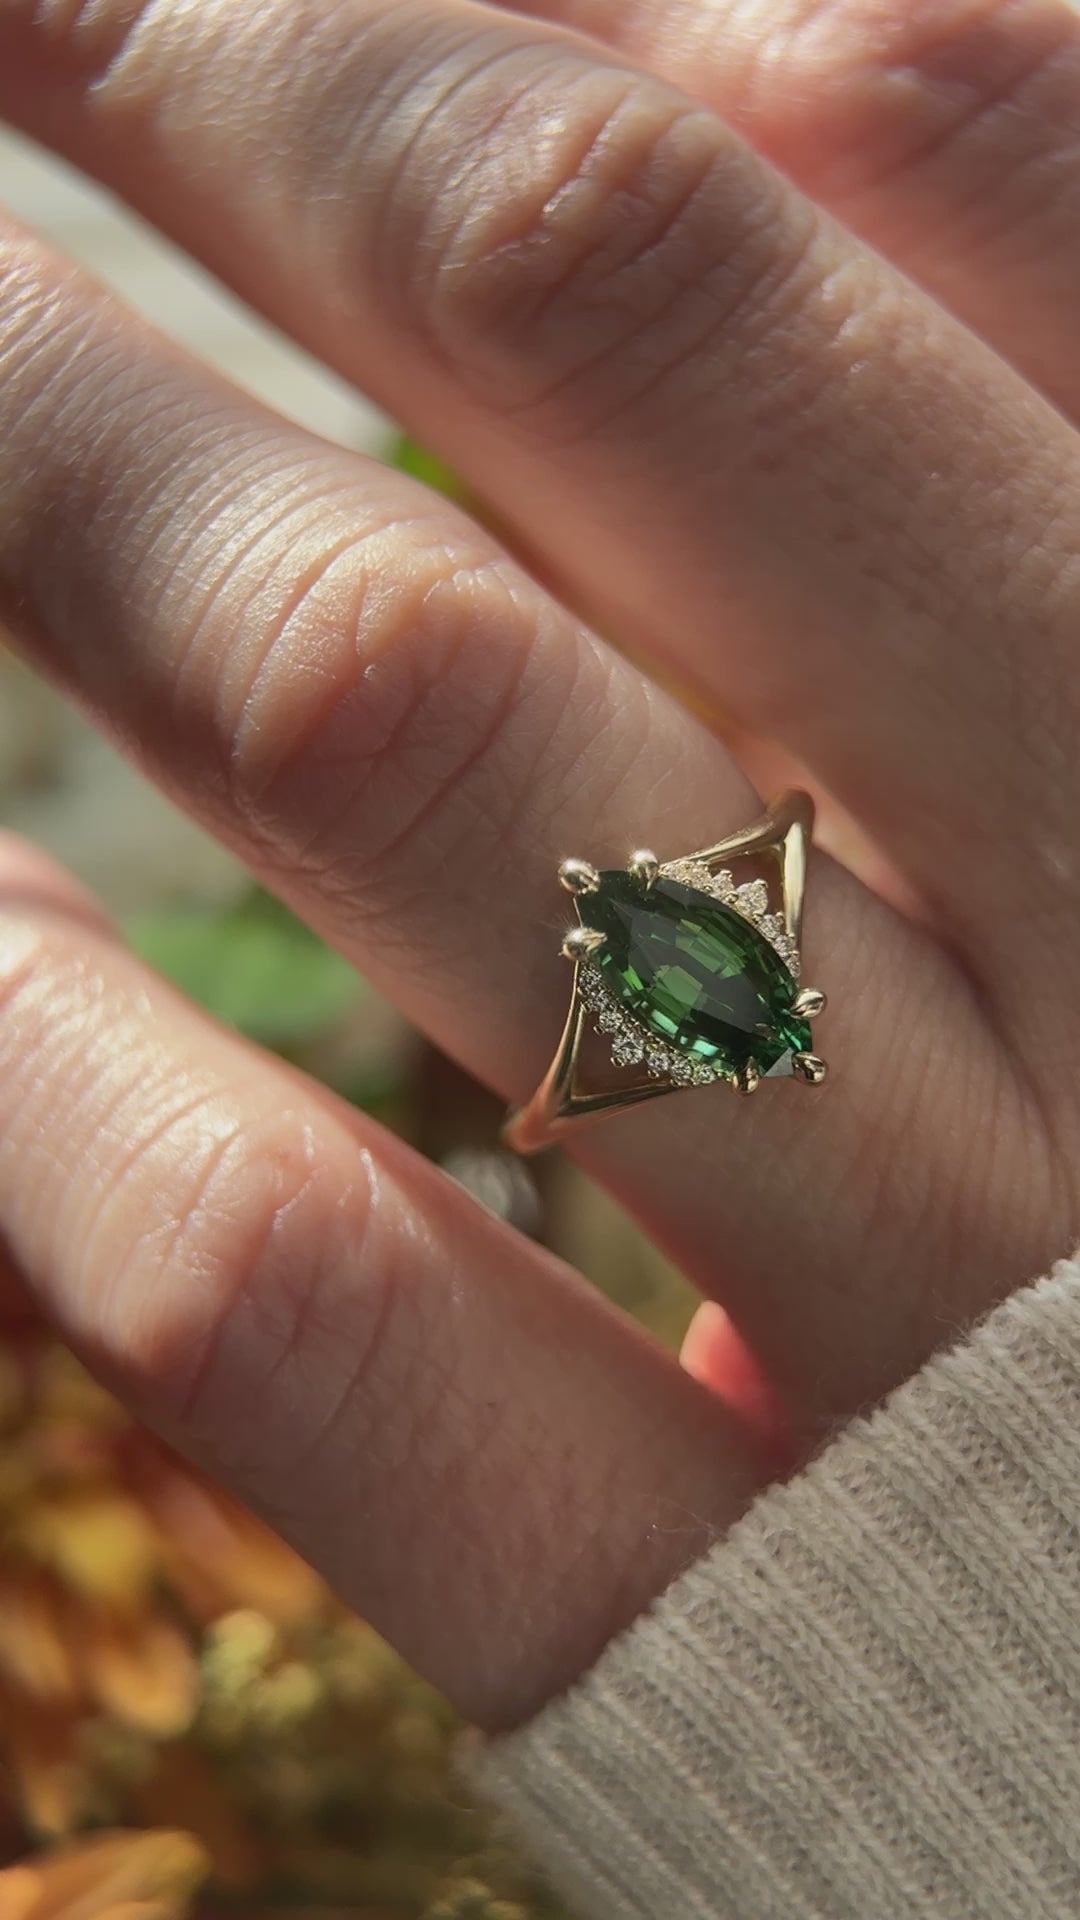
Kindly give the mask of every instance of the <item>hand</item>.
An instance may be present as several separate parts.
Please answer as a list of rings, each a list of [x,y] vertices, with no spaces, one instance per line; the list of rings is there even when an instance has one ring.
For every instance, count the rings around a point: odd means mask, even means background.
[[[804,945],[809,979],[829,992],[827,1088],[683,1094],[601,1124],[574,1147],[743,1330],[808,1447],[1065,1247],[1080,1218],[1080,1005],[1073,962],[1080,919],[1080,449],[1077,386],[1080,21],[1057,1],[776,0],[549,0],[550,25],[464,0],[101,0],[93,7],[9,0],[0,9],[0,109],[106,182],[458,464],[597,623],[784,746],[860,823],[918,905],[907,917],[822,855],[811,872]],[[0,1220],[12,1261],[49,1316],[146,1418],[270,1518],[466,1713],[495,1728],[526,1717],[739,1513],[766,1473],[739,1410],[694,1382],[545,1254],[516,1240],[368,1120],[213,1025],[135,963],[89,901],[35,854],[7,844],[0,873]],[[618,861],[644,837],[666,855],[715,840],[758,811],[743,772],[699,720],[568,614],[482,530],[414,483],[294,429],[177,351],[32,237],[7,225],[0,240],[0,576],[5,614],[27,652],[434,1038],[512,1100],[528,1095],[549,1057],[566,1004],[554,867],[567,852]],[[723,124],[716,107],[876,246],[855,238]],[[700,105],[631,64],[640,56],[701,95]]]

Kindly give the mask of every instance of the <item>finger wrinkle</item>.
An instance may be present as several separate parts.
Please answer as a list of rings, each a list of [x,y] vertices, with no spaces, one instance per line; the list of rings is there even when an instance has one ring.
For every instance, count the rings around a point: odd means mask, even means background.
[[[230,726],[239,787],[254,801],[306,747],[333,710],[342,691],[350,692],[356,675],[407,644],[418,627],[428,575],[441,579],[452,563],[445,541],[445,517],[433,511],[427,524],[421,512],[402,514],[393,499],[361,526],[352,515],[336,539],[314,524],[302,524],[300,536],[282,546],[279,538],[267,544],[278,552],[265,581],[273,596],[272,610],[262,618],[263,635],[248,665],[245,686],[235,688],[239,709]],[[318,648],[320,634],[332,644]],[[305,692],[301,710],[296,695]]]
[[[350,546],[329,569],[319,571],[294,609],[247,700],[234,770],[238,802],[256,823],[295,821],[289,851],[309,875],[319,869],[323,839],[329,839],[331,860],[339,858],[342,833],[352,820],[352,884],[394,865],[407,840],[414,857],[428,870],[431,846],[419,844],[413,828],[442,809],[455,816],[467,801],[470,773],[486,761],[518,696],[536,640],[536,620],[524,614],[494,557],[449,553],[443,543],[416,543],[411,529],[403,544],[400,532],[373,536],[359,563]]]
[[[750,19],[742,37],[747,53],[741,92],[741,116],[767,151],[828,194],[848,199],[881,189],[900,174],[922,168],[1004,110],[1019,103],[1037,78],[1076,50],[1075,22],[1057,0],[898,0],[797,0],[777,12],[752,3],[734,12]],[[724,48],[732,36],[731,19],[722,15],[718,35]]]

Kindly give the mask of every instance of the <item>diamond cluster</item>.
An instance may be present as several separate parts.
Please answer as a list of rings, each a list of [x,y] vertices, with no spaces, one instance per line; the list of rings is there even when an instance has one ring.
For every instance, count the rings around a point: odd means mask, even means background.
[[[681,1085],[704,1085],[729,1076],[670,1047],[638,1023],[615,1002],[608,992],[594,963],[588,962],[581,966],[579,989],[582,1000],[596,1015],[595,1023],[600,1032],[611,1038],[611,1057],[617,1065],[625,1067],[644,1064],[649,1074],[655,1078],[670,1077]]]
[[[611,1039],[611,1058],[620,1068],[644,1064],[649,1075],[657,1079],[667,1077],[680,1086],[703,1086],[722,1080],[734,1083],[734,1075],[670,1046],[633,1019],[608,992],[596,964],[588,960],[580,966],[579,989],[584,1004],[594,1013],[597,1030]],[[727,868],[714,875],[701,862],[676,861],[660,867],[665,876],[718,899],[755,925],[778,953],[795,980],[800,974],[800,957],[779,916],[770,911],[767,884],[761,879],[738,885]]]

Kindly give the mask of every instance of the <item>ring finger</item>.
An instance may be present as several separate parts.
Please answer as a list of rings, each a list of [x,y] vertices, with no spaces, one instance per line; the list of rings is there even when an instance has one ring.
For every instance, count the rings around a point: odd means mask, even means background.
[[[7,235],[0,278],[0,575],[6,609],[49,670],[106,718],[169,786],[442,1043],[509,1096],[524,1097],[544,1068],[566,1001],[554,867],[567,851],[620,862],[644,830],[671,854],[709,843],[756,812],[756,802],[716,741],[627,663],[572,623],[469,522],[407,480],[290,429],[172,350],[26,236]],[[1020,1101],[966,985],[922,935],[822,860],[808,899],[807,960],[844,1008],[833,1089],[810,1127],[802,1089],[740,1112],[715,1089],[673,1099],[660,1135],[644,1113],[624,1115],[581,1149],[706,1289],[717,1289],[805,1418],[827,1419],[901,1378],[938,1339],[942,1322],[978,1310],[1032,1258],[1030,1209],[1043,1210],[1044,1171],[1022,1180],[1023,1204],[987,1208],[966,1138],[947,1129],[937,1163],[899,1151],[961,1083],[1003,1123]],[[881,1161],[866,1201],[868,1137]],[[801,1246],[800,1286],[789,1286],[791,1248]],[[873,1213],[888,1206],[890,1235],[873,1234]],[[824,1206],[828,1231],[805,1234]]]
[[[1060,1100],[1060,1034],[1079,1017],[1068,997],[1044,1014],[1042,940],[1057,942],[1080,908],[1071,872],[1080,702],[1073,643],[1079,590],[1071,525],[1080,511],[1080,467],[1074,433],[1000,362],[875,255],[856,246],[706,111],[574,38],[462,0],[387,5],[384,0],[276,0],[256,13],[215,0],[143,8],[107,4],[73,18],[19,3],[5,13],[6,105],[17,118],[101,173],[313,347],[440,441],[612,625],[734,705],[740,720],[785,742],[863,822],[917,887],[988,992],[1049,1100]]]

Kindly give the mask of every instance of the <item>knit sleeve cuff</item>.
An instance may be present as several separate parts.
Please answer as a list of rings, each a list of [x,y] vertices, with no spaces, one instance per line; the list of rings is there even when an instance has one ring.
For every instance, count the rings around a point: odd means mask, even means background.
[[[728,1536],[607,1649],[594,1670],[520,1732],[486,1743],[472,1757],[476,1784],[508,1813],[563,1892],[589,1920],[1074,1920],[1080,1909],[1080,1265],[1074,1258],[1002,1305],[960,1345],[936,1357],[872,1416],[856,1421],[791,1482],[768,1490]]]

